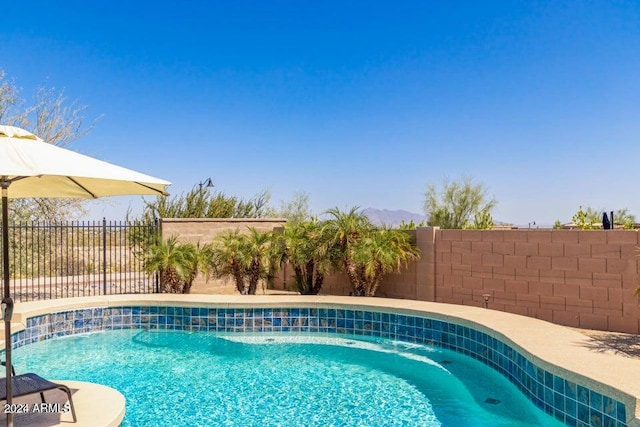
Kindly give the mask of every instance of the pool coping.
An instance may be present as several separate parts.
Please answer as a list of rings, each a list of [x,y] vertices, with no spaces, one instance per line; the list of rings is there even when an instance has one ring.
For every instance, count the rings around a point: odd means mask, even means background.
[[[550,372],[571,381],[583,384],[596,391],[605,393],[624,403],[628,414],[634,414],[634,419],[628,416],[630,427],[640,427],[640,412],[638,403],[640,398],[640,360],[594,350],[591,338],[572,329],[537,319],[483,308],[420,301],[380,298],[328,296],[271,295],[260,296],[181,294],[123,295],[87,297],[20,303],[15,306],[11,332],[15,333],[25,329],[28,318],[50,313],[87,308],[130,306],[181,306],[219,308],[297,307],[302,308],[325,308],[335,306],[345,309],[368,310],[425,316],[473,328],[510,345],[520,352],[529,356],[532,362]]]

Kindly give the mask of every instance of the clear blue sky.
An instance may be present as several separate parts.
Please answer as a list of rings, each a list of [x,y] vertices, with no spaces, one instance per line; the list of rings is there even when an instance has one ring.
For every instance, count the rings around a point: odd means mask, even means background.
[[[209,1],[50,1],[4,2],[0,41],[0,65],[28,97],[42,84],[64,90],[67,96],[89,106],[87,117],[104,115],[90,135],[74,144],[74,150],[169,180],[173,194],[185,191],[209,175],[222,192],[248,197],[267,187],[276,203],[298,191],[307,191],[315,214],[331,207],[374,207],[421,212],[426,185],[466,174],[485,184],[499,203],[494,213],[495,219],[520,224],[551,224],[557,219],[568,222],[580,204],[609,210],[627,207],[640,218],[640,3],[636,1],[417,1]],[[114,198],[104,212],[119,219],[130,201]]]

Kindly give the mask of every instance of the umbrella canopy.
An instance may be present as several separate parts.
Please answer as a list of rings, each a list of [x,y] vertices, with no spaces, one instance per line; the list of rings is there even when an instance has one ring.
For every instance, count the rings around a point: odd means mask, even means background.
[[[168,195],[166,188],[169,182],[101,161],[45,142],[28,131],[12,126],[0,126],[0,187],[2,191],[2,243],[4,294],[0,305],[4,322],[5,342],[6,378],[11,378],[11,320],[13,309],[13,301],[10,295],[9,279],[8,238],[8,198],[96,198],[104,196],[127,195]],[[6,403],[12,405],[12,381],[6,380]],[[11,426],[13,422],[12,413],[7,413],[7,425]]]
[[[169,182],[108,163],[45,142],[36,136],[20,128],[9,126],[0,126],[0,175],[4,181],[10,181],[9,198],[21,198],[30,197],[47,198],[51,197],[64,198],[93,198],[118,195],[168,195],[166,188]]]

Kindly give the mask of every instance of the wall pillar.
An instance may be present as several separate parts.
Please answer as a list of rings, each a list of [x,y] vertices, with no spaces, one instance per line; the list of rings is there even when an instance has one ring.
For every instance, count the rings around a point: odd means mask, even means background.
[[[435,301],[436,294],[435,265],[435,256],[436,232],[440,227],[418,227],[416,231],[416,244],[420,251],[420,258],[417,262],[416,269],[416,296],[418,300],[429,301]]]

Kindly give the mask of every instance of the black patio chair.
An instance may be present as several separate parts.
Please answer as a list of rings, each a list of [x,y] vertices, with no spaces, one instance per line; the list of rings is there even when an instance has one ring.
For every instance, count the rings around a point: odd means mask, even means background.
[[[12,373],[11,381],[12,387],[12,397],[19,397],[39,393],[42,403],[46,403],[43,392],[56,389],[63,391],[67,394],[74,423],[76,423],[77,419],[70,389],[65,385],[51,382],[33,373],[17,375],[13,366],[11,367]],[[6,378],[0,378],[0,401],[7,399],[6,392]],[[6,366],[6,362],[0,362],[0,364]]]

